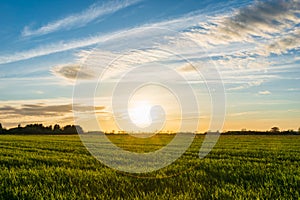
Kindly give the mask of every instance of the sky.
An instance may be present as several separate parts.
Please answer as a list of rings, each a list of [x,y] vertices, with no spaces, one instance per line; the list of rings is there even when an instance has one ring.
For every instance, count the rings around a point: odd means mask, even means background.
[[[158,1],[135,0],[101,1],[61,1],[57,0],[47,1],[3,0],[0,4],[0,95],[0,123],[7,128],[33,123],[54,124],[79,124],[87,131],[99,130],[108,131],[116,130],[137,131],[205,131],[211,128],[221,130],[268,130],[275,125],[283,130],[292,129],[297,130],[300,126],[300,66],[300,0],[251,1],[247,0],[215,1],[210,0]]]

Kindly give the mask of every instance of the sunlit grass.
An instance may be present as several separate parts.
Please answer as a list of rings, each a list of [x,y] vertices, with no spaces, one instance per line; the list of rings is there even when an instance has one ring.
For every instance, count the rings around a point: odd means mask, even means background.
[[[18,136],[0,135],[0,199],[141,199],[280,199],[299,199],[300,177],[300,136],[221,136],[213,151],[204,159],[198,159],[198,151],[204,136],[197,137],[191,147],[184,155],[171,165],[156,172],[145,174],[129,174],[118,172],[105,166],[90,155],[81,142],[78,136]],[[170,141],[172,136],[152,137],[148,142],[144,139],[136,140],[125,138],[129,136],[112,136],[111,140],[126,149],[138,152],[151,151],[157,149]],[[123,141],[132,141],[127,143]]]
[[[126,135],[107,135],[110,141],[125,150],[135,152],[150,152],[155,151],[161,148],[171,142],[175,135],[160,134],[156,134],[150,137],[146,138],[135,137],[128,134]]]

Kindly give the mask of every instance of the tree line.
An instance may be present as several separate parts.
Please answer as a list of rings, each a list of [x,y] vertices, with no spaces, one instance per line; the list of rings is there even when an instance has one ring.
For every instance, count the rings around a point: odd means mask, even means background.
[[[23,127],[20,124],[16,127],[11,128],[9,129],[3,128],[1,122],[0,125],[0,134],[67,134],[69,135],[74,134],[83,133],[83,129],[79,126],[77,125],[67,125],[62,127],[58,124],[47,126],[42,125],[44,124],[29,124]]]
[[[84,133],[83,129],[78,125],[67,125],[62,127],[58,124],[47,126],[42,125],[44,124],[29,124],[23,127],[20,124],[16,127],[8,129],[3,128],[1,122],[0,124],[0,134],[52,134],[57,135],[62,134],[73,134]],[[273,127],[268,131],[256,131],[243,129],[239,131],[225,131],[220,134],[224,135],[300,135],[300,129],[299,127],[298,131],[290,130],[285,130],[281,131],[278,127]],[[118,134],[123,133],[121,134],[127,133],[123,131],[116,133],[112,132],[106,134]],[[211,131],[203,133],[206,134]]]
[[[224,135],[299,135],[300,133],[300,128],[296,131],[291,129],[289,130],[285,130],[281,131],[279,127],[273,127],[268,131],[256,131],[243,129],[239,131],[228,131],[221,133]]]

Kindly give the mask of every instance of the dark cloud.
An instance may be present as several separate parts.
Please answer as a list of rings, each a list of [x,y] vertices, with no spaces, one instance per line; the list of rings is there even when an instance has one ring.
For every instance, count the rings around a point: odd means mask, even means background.
[[[25,104],[27,105],[22,105],[21,108],[17,108],[10,106],[6,106],[0,107],[0,111],[2,111],[2,114],[10,114],[26,116],[44,116],[51,115],[55,116],[64,114],[72,111],[72,106],[71,104],[63,105],[52,105],[48,106],[39,104]]]
[[[58,105],[54,105],[34,104],[25,104],[20,107],[22,108],[17,108],[10,106],[6,106],[0,107],[0,112],[3,114],[27,116],[61,116],[67,113],[73,112],[72,111],[72,104]],[[104,110],[106,108],[103,106],[98,106],[94,108],[93,107],[76,105],[76,110],[84,112],[84,111],[93,109],[96,111],[100,110]]]
[[[51,70],[54,75],[58,76],[63,77],[70,80],[75,80],[76,78],[81,79],[94,79],[93,72],[86,70],[81,70],[81,66],[80,65],[72,64],[69,65],[56,66],[51,69],[53,70]]]
[[[286,28],[289,28],[299,21],[299,18],[296,13],[300,11],[299,1],[295,1],[271,0],[273,1],[258,2],[248,7],[244,8],[240,10],[233,16],[225,19],[219,23],[214,33],[221,39],[230,41],[241,40],[246,40],[252,36],[256,36],[267,37],[275,33],[279,33]]]
[[[10,106],[2,106],[4,107],[0,107],[0,111],[4,111],[1,113],[5,112],[9,112],[14,110],[14,108]]]

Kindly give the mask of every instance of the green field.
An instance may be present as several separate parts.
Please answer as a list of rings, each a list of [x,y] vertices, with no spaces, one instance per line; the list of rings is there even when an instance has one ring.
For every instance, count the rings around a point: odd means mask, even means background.
[[[156,172],[140,175],[122,173],[106,167],[90,155],[81,142],[78,136],[42,136],[36,135],[24,136],[0,135],[0,199],[300,199],[300,136],[252,136],[248,135],[232,136],[221,136],[217,144],[207,157],[201,160],[197,157],[199,148],[204,136],[197,137],[188,151],[173,164]],[[172,139],[165,135],[154,138],[150,141],[142,140],[128,140],[127,136],[110,136],[112,141],[127,150],[140,151],[148,151],[159,148]]]

